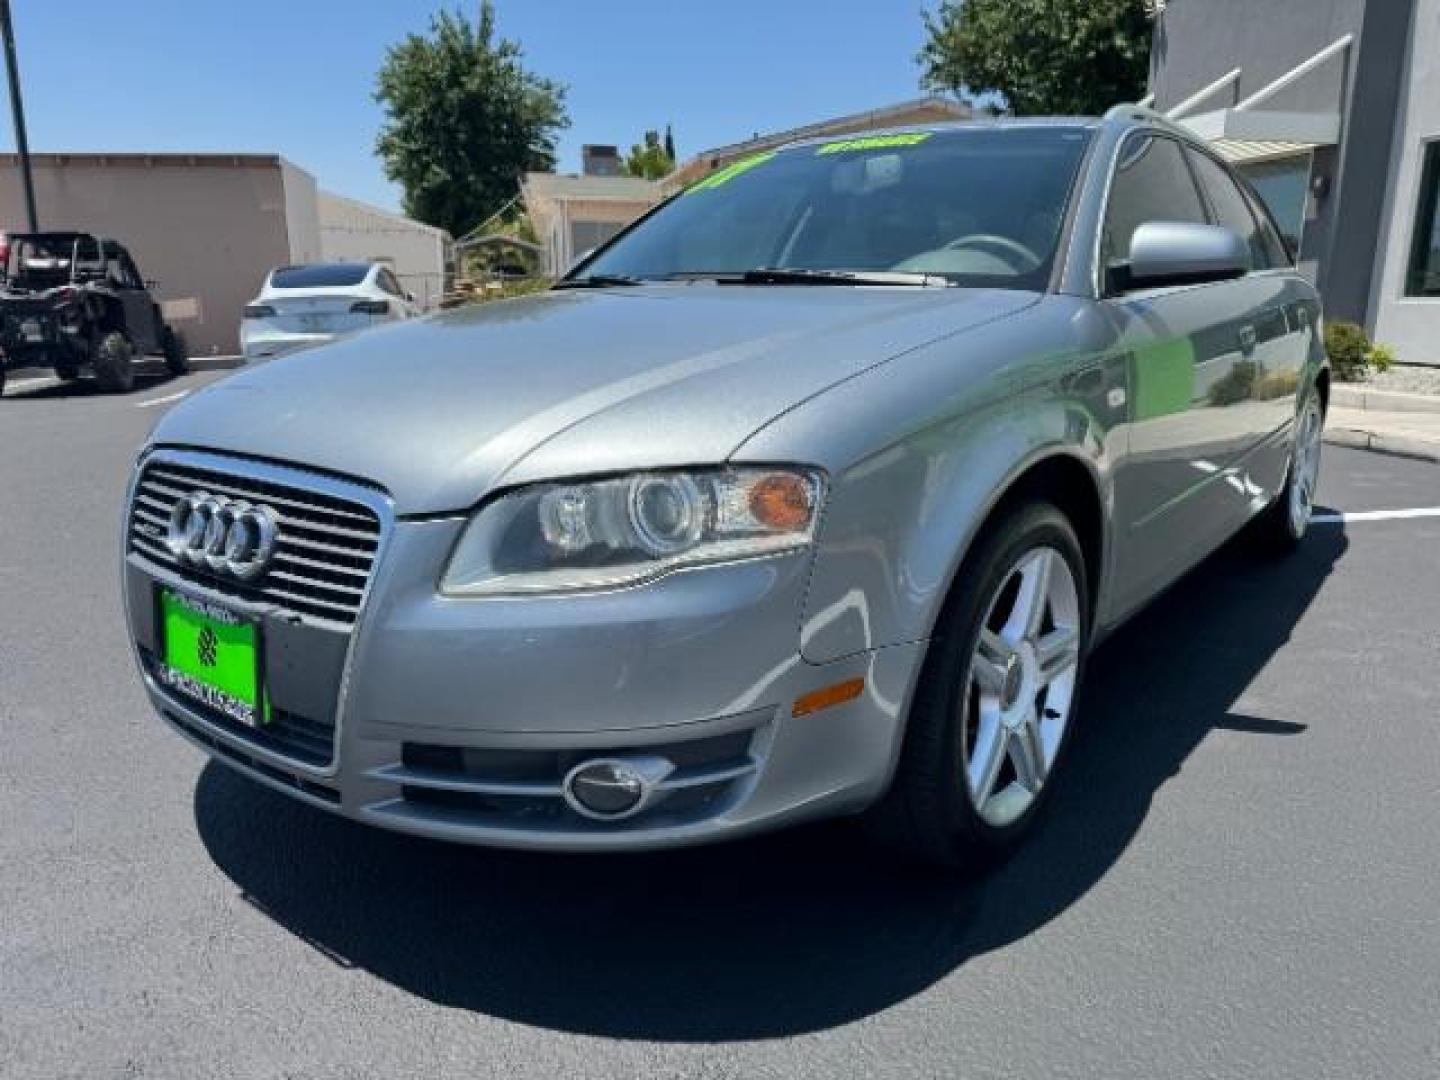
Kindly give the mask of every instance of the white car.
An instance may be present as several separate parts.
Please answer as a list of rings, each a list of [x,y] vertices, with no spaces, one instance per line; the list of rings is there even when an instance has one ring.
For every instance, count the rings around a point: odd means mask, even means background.
[[[280,267],[270,271],[257,297],[244,308],[240,332],[241,350],[247,359],[272,357],[333,340],[381,324],[412,318],[421,313],[418,305],[387,266],[375,262],[337,262]]]

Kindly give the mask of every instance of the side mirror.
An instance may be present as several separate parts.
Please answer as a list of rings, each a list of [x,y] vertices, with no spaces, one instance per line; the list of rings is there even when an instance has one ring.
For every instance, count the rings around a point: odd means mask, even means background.
[[[1112,283],[1119,291],[1221,281],[1241,277],[1252,268],[1249,247],[1236,232],[1224,227],[1204,224],[1173,222],[1147,222],[1137,228],[1132,237],[1127,265],[1115,268]]]
[[[412,304],[416,302],[416,298],[412,292],[406,291],[404,295],[406,300]]]

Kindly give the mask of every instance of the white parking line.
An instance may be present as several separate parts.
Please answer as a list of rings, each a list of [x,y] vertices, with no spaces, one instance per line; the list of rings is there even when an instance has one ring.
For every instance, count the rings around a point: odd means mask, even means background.
[[[1339,513],[1325,513],[1313,515],[1312,521],[1317,524],[1342,524],[1399,519],[1440,518],[1440,507],[1421,508]]]
[[[5,389],[10,390],[16,390],[37,389],[52,386],[60,385],[62,381],[54,377],[38,377],[6,382]]]
[[[189,390],[184,390],[176,393],[136,403],[135,408],[147,408],[172,402],[182,399],[192,392]]]

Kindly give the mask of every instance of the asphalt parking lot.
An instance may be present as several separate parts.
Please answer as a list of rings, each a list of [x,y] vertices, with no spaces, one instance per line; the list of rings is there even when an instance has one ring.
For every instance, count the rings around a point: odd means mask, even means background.
[[[0,402],[0,1069],[4,1078],[492,1076],[1346,1077],[1440,1076],[1440,722],[1440,517],[1344,519],[1344,514],[1440,506],[1440,466],[1327,446],[1320,500],[1329,514],[1297,556],[1275,563],[1232,543],[1096,655],[1082,705],[1084,727],[1046,823],[1019,857],[981,884],[950,883],[890,864],[833,824],[723,848],[634,857],[552,857],[464,849],[368,831],[273,794],[207,761],[149,715],[125,644],[115,580],[123,481],[149,425],[177,399],[220,373],[149,379],[125,397],[18,379]]]

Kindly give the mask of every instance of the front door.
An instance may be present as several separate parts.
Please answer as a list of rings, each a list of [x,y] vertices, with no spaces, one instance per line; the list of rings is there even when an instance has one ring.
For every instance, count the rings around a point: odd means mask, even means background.
[[[1253,394],[1253,358],[1258,345],[1237,315],[1246,309],[1242,281],[1143,289],[1110,296],[1105,302],[1114,327],[1114,348],[1128,367],[1129,446],[1115,476],[1118,566],[1116,599],[1123,610],[1138,605],[1202,557],[1243,521],[1256,494],[1235,470],[1252,441],[1254,420],[1243,408]],[[1146,222],[1208,223],[1212,220],[1178,140],[1150,133],[1136,133],[1123,146],[1112,183],[1101,251],[1107,267],[1124,262],[1134,230]]]

